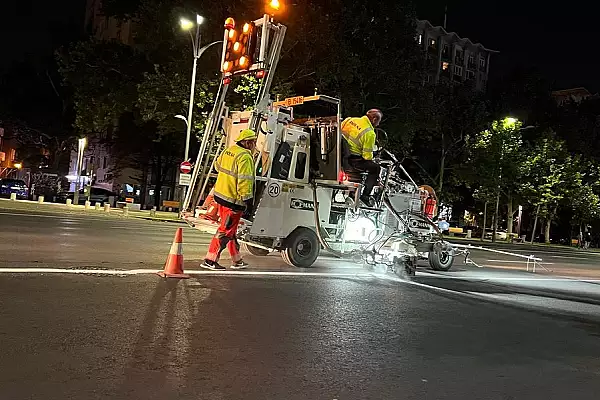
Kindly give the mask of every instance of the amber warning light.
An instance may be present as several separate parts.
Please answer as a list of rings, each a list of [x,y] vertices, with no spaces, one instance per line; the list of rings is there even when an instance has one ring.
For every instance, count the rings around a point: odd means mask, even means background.
[[[223,52],[223,56],[221,70],[226,75],[234,74],[240,72],[248,71],[254,63],[255,49],[256,51],[257,32],[256,25],[252,22],[247,22],[241,25],[241,29],[236,29],[236,24],[234,19],[230,17],[226,19],[224,26],[225,28],[225,36]]]

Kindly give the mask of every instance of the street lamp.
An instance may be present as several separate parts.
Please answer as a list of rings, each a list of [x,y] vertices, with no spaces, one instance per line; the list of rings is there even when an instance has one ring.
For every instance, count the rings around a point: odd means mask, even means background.
[[[185,117],[178,115],[174,117],[186,120],[186,138],[184,157],[184,161],[188,161],[189,157],[189,153],[191,133],[193,108],[194,102],[195,88],[197,65],[197,61],[208,48],[214,45],[223,42],[221,41],[216,41],[208,44],[200,48],[201,41],[200,26],[204,21],[204,18],[197,14],[196,17],[196,32],[194,36],[191,31],[194,23],[187,19],[183,18],[180,21],[181,28],[188,31],[192,40],[193,52],[194,57],[191,84],[189,104],[188,115],[187,120]],[[182,196],[185,198],[185,189]]]
[[[79,192],[80,186],[81,172],[83,164],[83,157],[85,148],[88,140],[84,137],[78,140],[78,146],[77,169],[77,177],[74,194],[74,204],[77,205],[79,200]]]
[[[175,115],[174,117],[178,119],[179,119],[183,120],[186,124],[186,128],[188,124],[187,118],[185,116],[181,115]]]
[[[197,59],[201,56],[200,49],[201,36],[200,33],[200,25],[204,22],[204,18],[200,15],[196,15],[196,32],[193,36],[191,30],[195,23],[187,19],[183,18],[180,21],[181,28],[188,31],[192,40],[194,61],[192,75],[190,96],[187,123],[186,140],[184,156],[184,161],[187,161],[189,157],[189,150],[192,122],[192,116],[194,100],[197,65]]]

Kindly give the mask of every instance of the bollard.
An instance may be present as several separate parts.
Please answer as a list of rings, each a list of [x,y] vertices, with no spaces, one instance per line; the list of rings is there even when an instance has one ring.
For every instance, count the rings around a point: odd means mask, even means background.
[[[100,202],[96,202],[95,205],[95,210],[99,211],[101,208],[101,204]]]
[[[472,230],[467,230],[466,237],[467,238],[469,239],[472,238]]]
[[[91,202],[86,200],[85,203],[85,210],[89,210],[91,206]]]
[[[128,217],[129,209],[129,208],[127,205],[123,207],[123,215],[124,217]]]
[[[156,215],[157,207],[155,206],[153,206],[151,210],[150,215],[151,217],[155,217]]]
[[[10,193],[10,200],[15,201],[16,201],[16,193]]]
[[[107,213],[111,212],[110,211],[111,206],[110,203],[105,203],[104,206],[104,211]]]
[[[40,204],[44,202],[44,196],[42,195],[41,194],[38,198],[38,203],[40,203]]]
[[[73,200],[69,198],[66,200],[66,205],[68,206],[72,206],[72,204]]]

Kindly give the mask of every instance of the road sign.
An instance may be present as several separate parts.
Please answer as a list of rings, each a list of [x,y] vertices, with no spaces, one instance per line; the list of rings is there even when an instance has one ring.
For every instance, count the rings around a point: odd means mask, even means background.
[[[190,175],[187,173],[180,173],[179,178],[179,184],[183,186],[190,186],[191,184],[191,175]]]
[[[189,174],[191,171],[192,170],[192,166],[190,162],[186,161],[185,161],[180,164],[180,169],[181,173],[185,174]]]

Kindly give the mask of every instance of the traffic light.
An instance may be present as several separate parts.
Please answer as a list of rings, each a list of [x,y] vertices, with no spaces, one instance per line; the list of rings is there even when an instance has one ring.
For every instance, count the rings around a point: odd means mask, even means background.
[[[233,18],[227,18],[225,22],[225,38],[221,70],[227,77],[242,71],[248,71],[254,62],[257,38],[257,30],[254,22],[247,22],[242,25],[241,29],[236,29],[236,25]]]

